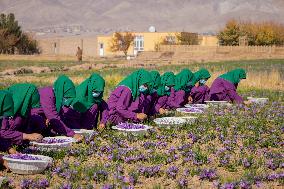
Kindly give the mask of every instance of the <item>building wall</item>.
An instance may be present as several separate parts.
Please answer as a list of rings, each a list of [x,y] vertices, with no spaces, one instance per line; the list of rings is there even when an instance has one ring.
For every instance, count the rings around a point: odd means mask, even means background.
[[[208,35],[200,35],[199,38],[199,45],[204,46],[219,46],[219,41],[217,37],[218,36]]]
[[[49,55],[62,55],[75,56],[78,46],[83,49],[83,56],[87,56],[91,57],[100,56],[100,44],[102,43],[104,46],[104,52],[103,56],[120,56],[124,55],[123,52],[111,52],[110,48],[111,42],[113,35],[107,36],[101,36],[87,37],[75,36],[69,37],[53,38],[37,39],[39,46],[41,50],[42,54]],[[137,32],[133,35],[140,36],[144,36],[144,51],[156,51],[157,45],[163,41],[167,36],[171,36],[176,37],[176,32]],[[218,46],[218,40],[216,36],[199,36],[199,41],[201,46]],[[128,51],[128,55],[134,55],[134,45],[131,45]]]
[[[79,37],[63,37],[61,38],[53,38],[37,39],[42,54],[47,55],[66,55],[75,56],[77,51],[78,46],[83,49],[83,55],[86,56],[96,56],[97,48],[97,38],[95,37],[83,37],[85,38]]]
[[[163,39],[167,36],[175,36],[176,34],[176,32],[135,32],[134,35],[137,36],[143,36],[144,38],[144,51],[155,51],[156,45],[157,45],[164,40]],[[100,43],[103,43],[104,45],[104,55],[107,56],[119,55],[123,55],[123,53],[121,52],[111,52],[110,48],[112,36],[99,36],[97,37],[98,41],[98,47]],[[129,56],[134,54],[134,45],[131,45],[128,51]],[[99,50],[98,48],[98,54],[97,54],[99,57]]]

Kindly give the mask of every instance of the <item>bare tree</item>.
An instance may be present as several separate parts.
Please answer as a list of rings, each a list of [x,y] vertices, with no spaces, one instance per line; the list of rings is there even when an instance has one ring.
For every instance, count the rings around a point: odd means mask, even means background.
[[[134,35],[132,33],[128,32],[123,33],[115,32],[115,33],[111,41],[110,51],[115,52],[121,51],[123,52],[126,57],[128,52],[129,47],[133,44],[134,40]]]

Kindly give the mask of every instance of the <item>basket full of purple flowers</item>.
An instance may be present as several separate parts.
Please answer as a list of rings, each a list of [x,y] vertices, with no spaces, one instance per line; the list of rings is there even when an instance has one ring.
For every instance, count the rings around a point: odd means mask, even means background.
[[[205,101],[206,104],[210,106],[214,106],[217,107],[215,106],[219,107],[218,106],[224,107],[228,107],[232,106],[232,104],[226,101]]]
[[[182,118],[178,117],[163,117],[161,118],[157,118],[153,120],[155,123],[156,124],[160,127],[167,128],[169,128],[173,126],[177,126],[184,125],[186,122],[186,120]]]
[[[7,155],[3,156],[3,159],[7,161],[7,164],[10,170],[15,173],[20,174],[37,174],[43,172],[48,166],[52,164],[53,160],[51,157],[41,155],[25,154],[9,154],[11,155]]]
[[[176,111],[184,114],[200,114],[204,113],[204,109],[198,108],[194,108],[190,107],[192,108],[177,108]]]
[[[112,129],[114,129],[118,131],[123,132],[130,133],[128,132],[139,134],[143,134],[147,132],[147,130],[153,128],[150,126],[141,124],[131,123],[126,122],[124,123],[119,123],[118,125],[114,126],[112,126]]]
[[[72,143],[76,142],[76,140],[75,139],[71,137],[60,136],[58,137],[46,137],[41,140],[42,141],[35,142],[31,142],[32,145],[42,150],[53,150],[71,147]]]
[[[266,104],[267,103],[269,99],[267,98],[259,98],[251,97],[247,97],[248,101],[252,103],[261,104]]]
[[[206,104],[187,104],[183,106],[186,108],[192,108],[203,109],[207,109],[209,106]]]

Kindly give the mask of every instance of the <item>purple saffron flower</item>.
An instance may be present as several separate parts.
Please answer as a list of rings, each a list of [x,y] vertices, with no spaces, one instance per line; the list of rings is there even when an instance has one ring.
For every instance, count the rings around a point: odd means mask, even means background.
[[[213,169],[205,169],[201,171],[199,175],[200,179],[203,180],[209,180],[211,181],[217,178],[217,175],[215,170]]]
[[[181,178],[178,182],[178,187],[181,188],[187,188],[188,184],[187,180],[183,178]]]
[[[167,176],[170,178],[171,178],[175,179],[177,175],[179,170],[178,167],[174,166],[172,166],[168,168],[167,172]]]
[[[29,160],[42,160],[38,157],[32,156],[33,155],[23,154],[11,154],[6,157],[8,157],[14,159]]]
[[[251,188],[251,184],[249,182],[245,181],[240,181],[239,183],[239,187],[242,189],[250,189]]]
[[[42,179],[41,181],[40,179],[38,186],[39,184],[39,188],[44,188],[49,187],[49,183],[47,179]]]
[[[246,168],[247,168],[251,166],[251,162],[246,158],[245,157],[242,161],[242,165]]]
[[[236,188],[236,184],[234,183],[226,183],[224,184],[219,188],[224,189],[235,189]]]
[[[119,123],[117,126],[118,128],[123,129],[145,129],[145,126],[141,124],[127,123],[128,122],[124,123]]]

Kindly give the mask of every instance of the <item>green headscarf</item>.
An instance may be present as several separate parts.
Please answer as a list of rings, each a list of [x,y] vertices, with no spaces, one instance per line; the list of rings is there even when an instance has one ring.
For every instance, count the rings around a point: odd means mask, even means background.
[[[153,81],[152,84],[149,89],[150,94],[154,92],[155,89],[156,91],[161,83],[161,77],[159,72],[157,71],[151,71],[150,74],[152,78]]]
[[[236,69],[231,71],[230,71],[225,74],[219,76],[219,78],[225,79],[226,80],[232,83],[233,84],[237,84],[239,83],[241,79],[246,79],[246,73],[244,69]]]
[[[18,114],[24,117],[26,117],[29,109],[32,108],[39,108],[40,106],[40,97],[37,89],[35,85],[27,83],[22,83],[24,84],[19,83],[21,84],[15,84],[9,87],[8,90],[8,91],[12,93],[13,100],[14,102],[14,114]]]
[[[142,84],[147,84],[151,86],[153,82],[152,79],[152,78],[149,72],[143,69],[138,69],[140,70],[135,71],[131,74],[128,76],[117,85],[120,86],[125,86],[127,87],[131,90],[133,99],[135,100],[140,94],[139,90],[139,86],[144,85]]]
[[[58,77],[58,78],[55,82],[53,87],[56,100],[56,108],[58,113],[63,105],[69,106],[72,102],[76,96],[76,92],[74,84],[67,76],[63,75],[62,75]],[[66,101],[63,101],[63,98],[68,98],[64,100]]]
[[[14,104],[13,100],[12,95],[10,92],[2,90],[0,90],[0,117],[4,116],[5,117],[9,117],[14,115]],[[0,126],[1,128],[1,124]]]
[[[161,77],[161,83],[157,91],[158,96],[163,96],[167,95],[168,96],[170,95],[170,91],[165,91],[165,86],[174,86],[175,84],[175,76],[173,72],[165,72]]]
[[[175,85],[174,87],[175,91],[181,90],[188,91],[189,89],[188,85],[191,84],[193,87],[194,83],[193,83],[195,79],[194,78],[194,74],[188,69],[183,69],[181,72],[176,75],[175,80]]]
[[[159,72],[157,71],[151,71],[150,74],[152,78],[153,82],[153,86],[151,86],[155,89],[159,88],[158,87],[161,83],[161,77]]]
[[[209,79],[211,76],[208,70],[204,68],[199,69],[197,72],[194,73],[194,74],[196,82],[200,81],[202,79]]]
[[[194,73],[194,78],[193,85],[194,85],[202,79],[206,79],[206,80],[210,78],[211,76],[208,70],[204,68],[199,69],[197,72]]]
[[[87,111],[89,108],[95,104],[100,104],[102,100],[105,84],[105,80],[98,74],[94,73],[87,79],[80,84],[80,85],[76,87],[76,97],[73,101],[72,105],[74,109],[82,113]],[[93,91],[100,92],[101,92],[100,96],[95,98],[92,94]]]

